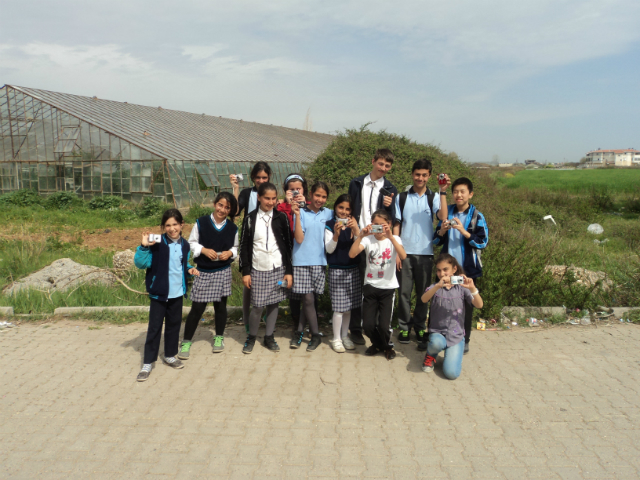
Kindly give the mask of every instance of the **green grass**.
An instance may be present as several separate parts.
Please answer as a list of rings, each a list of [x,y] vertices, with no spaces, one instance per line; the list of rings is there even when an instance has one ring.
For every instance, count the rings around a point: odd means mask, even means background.
[[[640,169],[587,169],[583,170],[520,170],[512,177],[504,177],[499,179],[499,183],[511,189],[525,188],[530,189],[543,188],[556,191],[564,191],[574,193],[586,193],[593,189],[615,193],[626,193],[631,194],[637,192],[640,181]]]

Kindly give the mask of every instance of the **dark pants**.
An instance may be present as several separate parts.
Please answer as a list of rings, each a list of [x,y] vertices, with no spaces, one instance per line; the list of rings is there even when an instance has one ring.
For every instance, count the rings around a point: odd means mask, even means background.
[[[465,300],[465,342],[468,343],[470,342],[470,336],[472,328],[472,322],[474,306],[469,302],[468,304]],[[479,283],[481,283],[481,278],[475,278],[474,281],[476,288],[479,288]]]
[[[357,308],[352,310],[351,309],[351,314],[349,330],[352,332],[362,332],[363,327],[362,316],[362,308]],[[358,268],[359,270],[360,279],[360,283],[364,285],[364,281],[366,266],[366,256],[363,250],[358,258],[359,260]]]
[[[433,255],[419,255],[407,254],[406,259],[402,261],[402,269],[397,274],[399,285],[398,321],[400,329],[404,331],[410,331],[412,325],[417,331],[426,330],[426,319],[428,311],[428,305],[422,302],[421,297],[431,282],[433,259]],[[411,299],[414,283],[416,291],[416,302],[413,317],[411,315]]]
[[[192,307],[186,319],[184,334],[183,338],[188,341],[192,340],[199,323],[202,318],[207,305],[207,302],[192,302]],[[216,335],[224,335],[227,318],[227,297],[223,297],[220,302],[213,302]]]
[[[157,361],[160,345],[163,322],[165,322],[165,332],[164,336],[165,344],[164,353],[165,357],[173,357],[178,353],[179,345],[179,336],[182,320],[182,315],[183,297],[181,296],[164,302],[150,299],[150,308],[148,328],[144,351],[144,364],[149,364]]]
[[[393,306],[395,293],[395,289],[381,289],[368,285],[364,285],[363,290],[363,305],[362,309],[363,325],[364,332],[370,340],[372,344],[380,350],[387,350],[392,349],[390,343],[390,327],[393,310]]]

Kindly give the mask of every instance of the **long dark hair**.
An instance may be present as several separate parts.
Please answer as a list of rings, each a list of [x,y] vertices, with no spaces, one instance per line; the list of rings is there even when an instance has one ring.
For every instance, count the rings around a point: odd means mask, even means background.
[[[175,219],[177,223],[182,224],[184,223],[183,217],[181,212],[177,209],[173,208],[169,209],[164,212],[162,217],[160,226],[163,227],[169,219],[173,218]]]
[[[442,262],[448,262],[451,266],[457,268],[455,273],[457,276],[466,275],[462,267],[458,262],[456,258],[451,255],[447,253],[441,253],[437,258],[433,265],[437,265]]]
[[[262,196],[268,191],[273,191],[277,192],[277,189],[275,185],[269,182],[265,182],[259,186],[257,191],[258,197]]]
[[[251,171],[250,176],[252,180],[256,177],[258,173],[263,172],[264,172],[268,175],[269,179],[271,179],[272,173],[272,171],[270,167],[266,162],[262,161],[258,161],[253,167]]]
[[[334,219],[338,219],[336,209],[339,204],[346,202],[348,202],[351,210],[352,215],[353,213],[353,202],[350,195],[348,194],[341,194],[336,200],[334,204],[333,211],[334,209]]]
[[[303,194],[305,198],[308,198],[309,193],[308,186],[307,182],[301,174],[297,173],[293,173],[288,175],[285,179],[283,184],[283,188],[286,195],[287,190],[289,190],[288,185],[291,182],[297,181],[302,183],[304,194]]]
[[[233,221],[238,208],[236,198],[231,193],[227,192],[221,192],[214,198],[214,206],[222,199],[226,200],[230,207],[229,218]]]
[[[311,189],[310,193],[312,194],[319,189],[323,189],[326,193],[328,198],[330,191],[328,186],[325,182],[321,181],[316,181],[318,182],[314,183]]]

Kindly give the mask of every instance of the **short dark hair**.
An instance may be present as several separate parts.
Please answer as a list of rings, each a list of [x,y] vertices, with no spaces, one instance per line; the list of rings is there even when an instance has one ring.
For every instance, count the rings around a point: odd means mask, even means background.
[[[351,196],[348,194],[341,194],[336,200],[334,204],[333,211],[334,209],[334,218],[337,218],[336,211],[337,206],[342,203],[347,202],[348,202],[352,213],[353,213],[353,204]]]
[[[371,217],[371,219],[372,223],[375,217],[380,217],[388,223],[392,223],[392,219],[391,216],[387,211],[383,209],[379,209],[374,212]]]
[[[252,180],[256,177],[258,173],[263,172],[264,172],[268,175],[269,179],[270,179],[272,175],[272,171],[270,167],[266,162],[262,161],[258,161],[253,167],[251,171],[250,176]]]
[[[177,221],[176,222],[180,224],[184,223],[183,217],[181,212],[177,209],[173,208],[169,209],[164,212],[162,217],[160,226],[163,227],[169,219],[173,218]]]
[[[467,186],[469,192],[473,192],[473,184],[471,180],[465,177],[460,177],[454,181],[451,187],[452,191],[454,190],[456,186],[463,185]]]
[[[382,148],[384,149],[378,149],[376,152],[374,156],[374,160],[383,159],[388,162],[393,163],[394,161],[394,156],[390,149]]]
[[[231,193],[227,192],[221,192],[214,198],[214,206],[222,199],[226,200],[230,207],[230,211],[228,216],[233,220],[238,209],[237,200]]]
[[[319,189],[323,189],[326,193],[328,197],[330,192],[328,185],[324,182],[320,181],[318,181],[314,183],[315,184],[311,187],[311,191],[310,193],[312,194]]]
[[[455,273],[459,276],[465,274],[464,270],[458,262],[456,258],[451,255],[447,253],[441,253],[437,258],[433,265],[437,265],[442,262],[447,262],[452,266],[457,268]]]
[[[429,171],[429,175],[431,175],[432,171],[432,165],[429,159],[424,158],[416,161],[414,163],[412,167],[412,173],[416,170],[418,170],[425,169]]]
[[[283,185],[283,189],[285,193],[288,189],[288,183],[297,181],[302,183],[303,188],[305,197],[308,197],[308,186],[307,182],[301,174],[297,173],[291,173],[286,177]]]
[[[275,185],[269,182],[264,182],[266,183],[262,183],[257,189],[257,192],[258,196],[262,196],[268,191],[275,191],[277,194],[277,189]]]

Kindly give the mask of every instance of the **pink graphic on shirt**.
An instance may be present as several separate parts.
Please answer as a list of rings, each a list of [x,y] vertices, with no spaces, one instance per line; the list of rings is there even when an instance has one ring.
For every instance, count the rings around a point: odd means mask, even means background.
[[[392,249],[388,248],[384,250],[382,254],[382,258],[383,260],[387,260],[391,258],[391,250]]]
[[[373,278],[373,275],[370,273],[368,273],[367,276],[369,278]]]

